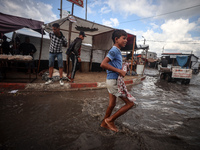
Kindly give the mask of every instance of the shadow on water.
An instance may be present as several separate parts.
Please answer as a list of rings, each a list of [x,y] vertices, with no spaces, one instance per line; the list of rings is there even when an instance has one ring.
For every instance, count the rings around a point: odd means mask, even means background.
[[[85,91],[57,92],[29,92],[13,94],[1,94],[0,101],[0,131],[1,135],[0,140],[0,149],[18,149],[22,150],[29,149],[58,149],[63,150],[67,149],[78,150],[86,150],[90,149],[95,150],[109,149],[114,150],[128,150],[132,149],[153,150],[161,149],[161,150],[200,149],[200,101],[199,103],[200,92],[199,75],[195,76],[191,84],[187,86],[176,83],[169,83],[160,80],[156,70],[145,70],[145,73],[148,74],[145,80],[140,84],[130,87],[131,94],[136,97],[137,107],[132,109],[116,120],[116,126],[121,130],[117,133],[99,127],[104,116],[108,103],[108,94],[106,89],[101,90]],[[122,101],[118,98],[115,111],[124,105]]]

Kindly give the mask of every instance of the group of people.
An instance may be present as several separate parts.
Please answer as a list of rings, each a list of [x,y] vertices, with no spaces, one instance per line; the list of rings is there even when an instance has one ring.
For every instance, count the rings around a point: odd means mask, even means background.
[[[52,80],[54,66],[55,58],[57,58],[59,71],[60,79],[59,83],[63,86],[64,85],[63,78],[63,60],[62,51],[62,47],[67,47],[67,41],[65,37],[61,31],[60,32],[60,27],[58,23],[54,23],[52,26],[52,29],[53,31],[49,33],[50,40],[49,57],[49,79],[44,83],[47,85],[53,83],[53,78]],[[74,44],[73,49],[69,55],[69,56],[72,61],[72,70],[70,74],[67,77],[70,82],[74,82],[75,72],[76,74],[77,66],[78,62],[81,62],[80,54],[81,48],[82,40],[84,40],[85,34],[83,31],[80,31],[79,36],[71,43]]]
[[[109,104],[106,111],[104,118],[101,124],[101,127],[117,132],[119,131],[114,122],[116,119],[125,113],[135,105],[134,101],[137,100],[132,96],[130,94],[127,90],[124,81],[123,83],[123,78],[126,74],[126,70],[122,65],[122,56],[121,51],[120,49],[126,45],[127,41],[127,33],[123,30],[115,30],[112,35],[112,38],[114,45],[109,51],[107,55],[102,62],[100,66],[105,69],[107,70],[107,76],[106,83],[109,95]],[[64,85],[62,78],[63,69],[62,50],[62,46],[67,46],[67,41],[66,39],[60,30],[59,24],[56,23],[52,25],[53,33],[52,31],[49,35],[51,40],[50,44],[49,55],[49,78],[47,82],[44,83],[48,85],[53,82],[52,79],[53,70],[55,58],[57,57],[60,76],[60,81],[59,81],[61,85]],[[81,43],[85,36],[85,32],[80,32],[79,37],[75,39],[76,43],[69,57],[71,58],[72,62],[72,71],[70,76],[67,76],[73,81],[75,75],[76,69],[76,64],[81,61],[80,56]],[[118,111],[113,114],[112,113],[113,110],[116,104],[116,98],[119,97],[125,102],[125,105],[121,107]]]
[[[25,38],[25,41],[22,43],[20,43],[19,37],[16,37],[14,41],[13,40],[11,45],[10,42],[7,41],[7,37],[4,35],[2,38],[3,42],[2,40],[1,49],[1,53],[3,54],[10,55],[8,54],[15,55],[29,55],[33,57],[33,55],[37,50],[33,44],[31,42],[30,44],[30,39],[27,35]]]
[[[25,41],[22,43],[20,43],[20,41],[18,37],[16,37],[14,41],[12,43],[13,43],[11,48],[10,43],[10,42],[7,41],[7,37],[4,35],[2,39],[3,39],[3,41],[1,45],[1,52],[2,54],[11,55],[9,54],[14,55],[26,55],[24,56],[28,55],[32,56],[32,57],[34,61],[34,55],[33,55],[37,50],[35,46],[31,43],[30,44],[30,39],[27,35],[25,38]],[[26,67],[28,70],[27,74],[28,73],[29,73],[32,71],[28,68],[31,68],[33,71],[33,73],[37,73],[35,71],[35,66],[34,62],[30,62],[32,63],[25,63]]]
[[[134,101],[136,100],[127,90],[123,78],[126,74],[127,69],[125,68],[128,66],[122,66],[122,59],[121,48],[125,47],[127,40],[127,33],[123,30],[115,30],[112,35],[112,38],[114,45],[110,50],[102,62],[100,66],[107,70],[107,77],[106,82],[107,88],[109,95],[109,104],[106,110],[105,116],[101,123],[101,127],[117,132],[119,131],[115,124],[115,120],[119,117],[125,113],[135,105]],[[58,62],[59,71],[60,77],[60,85],[64,85],[63,78],[63,63],[62,50],[62,46],[67,47],[67,41],[65,37],[60,30],[60,25],[56,23],[52,25],[53,32],[49,34],[51,42],[50,41],[49,56],[49,78],[47,82],[44,83],[47,85],[53,82],[52,78],[55,58],[57,58]],[[81,31],[78,36],[75,40],[75,44],[72,51],[69,56],[72,61],[72,69],[71,73],[68,77],[73,82],[76,70],[77,62],[81,62],[80,55],[81,43],[85,36],[85,33]],[[116,104],[116,98],[119,97],[124,101],[125,105],[118,110],[112,114],[112,112]]]

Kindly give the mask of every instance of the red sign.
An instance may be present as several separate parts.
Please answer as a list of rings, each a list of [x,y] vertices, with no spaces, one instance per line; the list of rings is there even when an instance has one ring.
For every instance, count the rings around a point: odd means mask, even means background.
[[[85,0],[67,0],[79,6],[83,7],[83,1]]]

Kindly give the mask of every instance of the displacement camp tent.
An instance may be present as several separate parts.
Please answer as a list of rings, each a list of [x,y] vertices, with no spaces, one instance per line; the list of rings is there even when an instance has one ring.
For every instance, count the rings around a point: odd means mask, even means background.
[[[41,28],[42,30],[42,25],[45,23],[43,22],[30,19],[23,18],[21,17],[13,16],[1,13],[0,14],[0,33],[7,33],[15,31],[19,29],[25,28],[23,27],[29,28],[40,33],[42,33]]]
[[[40,64],[40,58],[42,49],[42,45],[43,33],[44,33],[42,27],[43,24],[44,26],[44,22],[34,20],[20,17],[9,15],[1,13],[0,14],[0,31],[1,35],[3,32],[3,34],[15,31],[19,29],[25,28],[29,28],[33,30],[42,34],[40,46],[40,51],[39,62],[38,67]]]
[[[52,26],[54,23],[58,23],[62,32],[69,42],[73,41],[78,35],[80,31],[84,31],[87,37],[86,36],[83,42],[84,42],[92,45],[90,53],[90,63],[89,61],[90,71],[93,57],[93,52],[99,50],[103,51],[105,56],[107,52],[113,45],[112,38],[112,34],[115,29],[110,27],[98,24],[81,18],[74,16],[69,15],[69,16],[52,22],[45,25],[45,30],[48,32],[52,31]],[[136,36],[131,34],[128,34],[128,42],[126,48],[122,49],[125,50],[134,50],[134,46],[136,48],[134,40],[136,39]]]

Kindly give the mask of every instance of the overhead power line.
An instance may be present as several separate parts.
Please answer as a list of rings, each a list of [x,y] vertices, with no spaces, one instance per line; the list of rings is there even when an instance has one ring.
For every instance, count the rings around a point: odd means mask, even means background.
[[[164,43],[173,43],[186,44],[200,44],[200,41],[161,41],[151,40],[147,40],[145,41],[151,42]],[[137,40],[142,42],[144,41],[142,40]]]
[[[200,4],[197,5],[189,7],[174,11],[166,13],[161,14],[154,16],[142,18],[128,21],[123,22],[119,22],[122,23],[120,24],[125,23],[137,21],[148,19],[162,16],[174,13],[186,10],[191,9],[197,7],[199,7],[200,5]]]

